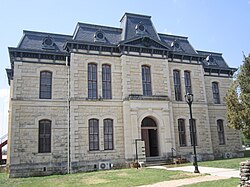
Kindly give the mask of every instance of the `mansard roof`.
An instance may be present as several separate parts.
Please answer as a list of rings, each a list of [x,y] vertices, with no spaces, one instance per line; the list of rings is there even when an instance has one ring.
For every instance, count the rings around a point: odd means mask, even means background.
[[[197,50],[198,53],[206,57],[203,61],[203,66],[207,68],[212,68],[210,67],[216,68],[227,69],[229,68],[228,64],[227,64],[222,56],[222,53],[211,52],[207,51],[203,51]]]
[[[98,50],[100,55],[101,50],[108,52],[112,55],[122,54],[125,50],[129,55],[129,51],[136,52],[140,55],[143,53],[156,54],[165,58],[181,58],[181,63],[183,59],[191,59],[196,60],[198,64],[202,63],[205,70],[209,71],[212,69],[223,69],[227,71],[233,72],[237,69],[231,68],[228,66],[220,53],[209,52],[205,51],[196,51],[188,41],[188,37],[157,33],[150,16],[129,13],[125,13],[120,20],[121,24],[120,28],[84,23],[77,23],[73,35],[69,35],[31,31],[23,31],[23,36],[19,44],[16,48],[10,47],[9,49],[12,71],[15,58],[23,59],[21,57],[48,59],[55,61],[58,60],[65,60],[66,56],[70,56],[70,52],[72,48],[77,50],[82,49],[87,51],[92,50]],[[13,72],[7,71],[8,77],[12,77]]]
[[[72,36],[68,35],[59,34],[49,33],[43,32],[29,31],[24,30],[23,33],[24,34],[22,39],[17,47],[18,49],[29,50],[40,51],[44,51],[53,52],[51,51],[58,52],[66,52],[64,48],[63,47],[66,41],[72,39]],[[44,45],[44,41],[46,38],[50,38],[52,42],[51,47],[47,47]]]

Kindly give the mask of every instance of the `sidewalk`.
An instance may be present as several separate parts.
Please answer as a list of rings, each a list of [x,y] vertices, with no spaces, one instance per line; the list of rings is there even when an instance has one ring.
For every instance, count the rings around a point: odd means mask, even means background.
[[[166,181],[161,182],[150,185],[145,185],[140,187],[165,187],[163,186],[172,187],[176,187],[191,184],[202,182],[211,181],[217,180],[226,179],[233,177],[239,178],[239,170],[231,169],[220,168],[204,167],[200,166],[199,169],[200,173],[203,174],[209,174],[211,175],[199,176],[191,178],[183,179],[176,180]],[[163,166],[151,166],[153,167],[148,167],[150,168],[161,169],[173,171],[176,170],[184,171],[193,173],[194,169],[194,167],[193,166],[177,167],[171,168],[167,168]]]

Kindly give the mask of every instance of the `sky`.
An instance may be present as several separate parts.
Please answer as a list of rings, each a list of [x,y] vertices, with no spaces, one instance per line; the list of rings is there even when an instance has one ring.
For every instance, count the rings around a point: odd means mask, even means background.
[[[72,35],[77,22],[97,24],[115,27],[120,27],[120,19],[125,12],[142,14],[152,16],[153,23],[158,33],[165,33],[177,35],[187,36],[190,42],[195,49],[204,50],[223,53],[224,58],[230,67],[238,67],[242,64],[243,56],[243,51],[247,56],[250,52],[250,0],[151,0],[93,0],[89,1],[83,0],[73,0],[69,1],[61,0],[0,0],[0,65],[0,137],[7,133],[9,88],[5,68],[9,68],[10,64],[8,51],[8,47],[16,47],[18,44],[23,34],[23,30],[40,31]]]

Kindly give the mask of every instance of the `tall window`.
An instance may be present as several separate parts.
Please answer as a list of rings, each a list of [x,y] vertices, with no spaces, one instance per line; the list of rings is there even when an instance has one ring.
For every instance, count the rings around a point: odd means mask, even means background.
[[[142,78],[143,94],[145,96],[150,96],[152,95],[151,80],[151,76],[150,67],[145,65],[143,65],[142,68]]]
[[[213,96],[213,100],[215,104],[220,104],[219,88],[219,87],[217,82],[212,82],[212,88]]]
[[[226,144],[225,143],[224,128],[223,124],[223,120],[217,120],[217,128],[219,140],[219,144],[222,145]]]
[[[89,64],[88,65],[88,98],[93,99],[97,99],[97,65],[92,63],[91,63]]]
[[[39,98],[42,99],[51,99],[52,93],[52,72],[46,71],[41,71],[40,74],[40,91]]]
[[[181,92],[181,86],[180,75],[180,71],[176,70],[174,70],[173,73],[174,83],[175,99],[177,101],[182,101]]]
[[[98,119],[90,119],[89,122],[89,150],[91,151],[95,150],[99,150],[99,123]]]
[[[191,83],[190,72],[188,71],[184,71],[184,75],[185,85],[185,89],[186,93],[192,93]]]
[[[186,146],[186,139],[185,124],[185,120],[183,119],[178,119],[178,126],[179,138],[179,142],[181,147]]]
[[[51,151],[51,121],[49,120],[40,120],[39,123],[39,144],[38,148],[39,153],[50,153]]]
[[[111,150],[115,149],[113,147],[113,120],[111,119],[105,119],[104,122],[104,150]]]
[[[189,128],[190,126],[190,133],[191,145],[193,145],[193,135],[192,135],[194,131],[195,143],[196,147],[197,145],[197,136],[196,125],[196,121],[197,120],[193,119],[193,126],[190,125]]]
[[[111,82],[111,66],[106,64],[102,65],[102,90],[103,98],[106,99],[111,99],[112,97]]]

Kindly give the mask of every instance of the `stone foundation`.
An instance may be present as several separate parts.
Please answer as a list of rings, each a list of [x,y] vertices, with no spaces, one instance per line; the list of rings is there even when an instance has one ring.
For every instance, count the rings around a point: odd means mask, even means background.
[[[250,160],[249,160],[245,162],[241,162],[240,165],[240,182],[241,180],[240,185],[242,187],[250,187]]]

